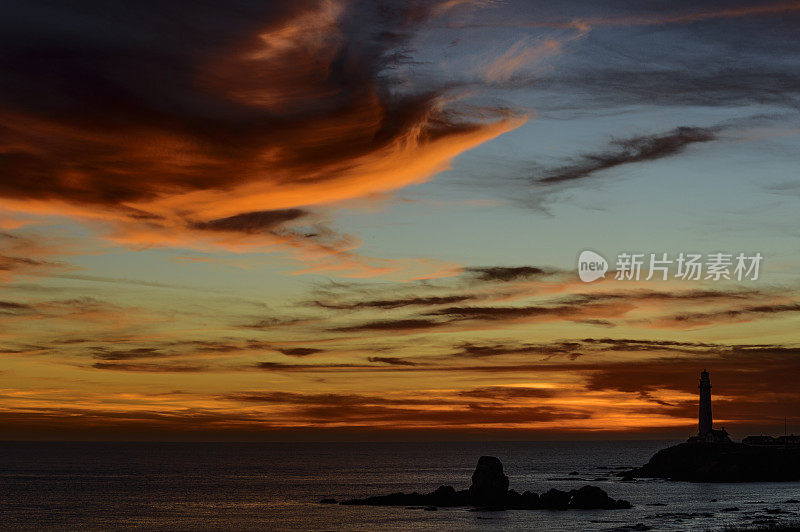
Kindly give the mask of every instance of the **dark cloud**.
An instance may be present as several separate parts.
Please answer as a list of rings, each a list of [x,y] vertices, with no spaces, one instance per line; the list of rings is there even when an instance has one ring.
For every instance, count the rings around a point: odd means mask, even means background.
[[[456,409],[424,409],[398,408],[376,405],[354,405],[350,406],[311,406],[297,410],[296,416],[318,422],[381,423],[436,423],[442,426],[450,426],[499,423],[515,423],[561,421],[588,419],[592,417],[590,412],[546,407],[524,407],[473,405]]]
[[[412,307],[437,307],[509,297],[515,294],[525,294],[528,288],[515,283],[554,277],[554,282],[558,282],[557,277],[566,274],[574,276],[574,272],[569,272],[548,267],[530,266],[486,266],[466,267],[458,276],[450,277],[446,283],[429,280],[417,283],[410,291],[401,285],[372,284],[345,282],[328,282],[319,286],[316,291],[316,296],[308,305],[333,310],[364,310],[377,309],[390,310]],[[502,287],[502,291],[476,290],[475,281],[491,283],[497,283]]]
[[[340,369],[349,370],[367,369],[372,366],[361,364],[350,364],[346,363],[332,364],[289,364],[277,362],[270,362],[260,362],[251,367],[255,369],[270,371],[306,371],[335,370]]]
[[[543,361],[562,356],[573,361],[588,353],[651,353],[656,354],[673,353],[698,357],[775,355],[789,356],[793,354],[800,354],[800,348],[775,344],[725,344],[721,343],[619,338],[584,338],[582,339],[555,341],[547,343],[534,343],[500,342],[479,344],[470,342],[464,342],[454,345],[455,350],[447,356],[458,359],[483,358],[512,355],[540,355]],[[573,368],[593,367],[591,361],[583,365],[577,362],[568,367]]]
[[[697,342],[653,339],[611,338],[586,338],[537,344],[498,344],[482,346],[466,343],[457,345],[462,350],[453,354],[457,356],[470,355],[474,356],[504,354],[526,353],[530,351],[545,354],[564,354],[578,350],[587,352],[604,353],[608,352],[629,353],[643,352],[662,353],[666,352],[706,357],[711,356],[737,356],[741,355],[754,356],[761,354],[787,356],[800,353],[800,348],[778,344],[730,344],[710,342]]]
[[[656,324],[667,326],[689,327],[698,326],[705,326],[717,324],[742,322],[760,318],[789,314],[800,312],[800,303],[789,303],[785,304],[767,304],[717,310],[705,312],[686,312],[663,317],[655,320]]]
[[[487,399],[500,401],[504,401],[521,398],[550,398],[556,395],[555,390],[544,388],[516,387],[502,386],[489,386],[491,387],[478,388],[459,392],[459,396],[473,398]]]
[[[278,348],[276,350],[285,355],[295,357],[303,357],[319,353],[324,351],[324,350],[316,348],[298,347],[296,348]]]
[[[4,282],[15,275],[22,274],[41,274],[46,273],[51,274],[58,270],[66,269],[68,265],[62,262],[50,260],[47,256],[53,252],[49,250],[54,247],[41,237],[28,235],[21,235],[6,231],[0,231],[0,282]]]
[[[577,321],[584,324],[605,327],[612,328],[617,326],[617,324],[609,320],[597,319],[582,319]]]
[[[0,314],[11,314],[9,315],[25,314],[34,311],[34,307],[27,304],[10,301],[0,301]]]
[[[710,349],[717,350],[721,348],[720,344],[697,342],[692,342],[665,340],[655,340],[598,338],[587,338],[580,340],[579,345],[587,349],[608,351],[613,350],[636,351],[644,351],[663,350],[683,352],[691,352],[706,351]]]
[[[673,291],[645,290],[588,292],[565,295],[545,295],[540,304],[500,305],[447,305],[448,301],[473,302],[506,299],[518,294],[520,301],[530,300],[530,294],[523,288],[512,286],[505,292],[473,292],[469,291],[471,280],[504,283],[523,282],[527,279],[537,279],[543,276],[560,275],[561,271],[535,266],[505,267],[468,267],[462,277],[464,293],[428,296],[416,289],[416,293],[410,296],[358,298],[359,293],[389,293],[391,289],[371,287],[366,288],[347,284],[322,289],[323,296],[316,299],[313,305],[332,310],[391,309],[416,306],[433,308],[419,310],[417,314],[338,327],[336,331],[357,331],[374,330],[397,331],[452,327],[460,321],[508,322],[519,321],[535,322],[554,321],[568,321],[601,327],[617,327],[625,315],[647,303],[657,303],[669,309],[671,305],[694,303],[717,304],[768,301],[781,293],[773,289],[702,289]],[[674,326],[663,320],[649,320],[647,326],[670,328]],[[425,289],[439,291],[445,287],[429,282]],[[767,311],[762,305],[752,305],[754,310]]]
[[[267,317],[258,319],[252,322],[238,325],[238,327],[245,329],[257,329],[257,330],[278,328],[291,326],[310,321],[309,319],[301,318],[289,318]]]
[[[153,346],[124,349],[113,349],[106,347],[97,347],[93,349],[93,357],[100,360],[113,361],[164,358],[195,358],[199,356],[237,354],[250,351],[277,350],[271,344],[254,340],[250,340],[242,342],[220,341],[182,341],[164,342],[157,347]]]
[[[478,296],[466,295],[451,295],[447,296],[410,296],[393,299],[379,299],[349,302],[341,302],[315,301],[314,304],[323,308],[333,309],[352,310],[371,308],[391,309],[412,306],[431,306],[452,304],[459,303],[474,299]]]
[[[200,341],[196,340],[185,342],[175,342],[172,344],[188,348],[194,353],[223,353],[235,351],[254,349],[260,349],[267,346],[261,342],[251,340],[243,344],[221,341]]]
[[[25,257],[17,257],[4,255],[0,255],[0,270],[9,271],[14,271],[32,269],[47,264],[43,261]]]
[[[33,319],[64,319],[73,320],[86,319],[90,321],[103,319],[103,317],[119,315],[125,310],[111,303],[91,297],[77,297],[69,299],[37,300],[32,300],[28,302],[0,301],[0,316],[7,316],[11,319],[16,316],[27,316]]]
[[[795,348],[787,349],[780,346],[752,350],[733,346],[720,349],[718,353],[709,352],[691,356],[662,357],[631,363],[613,363],[587,366],[588,373],[587,388],[591,390],[614,390],[623,392],[655,394],[660,390],[673,390],[695,395],[697,385],[697,377],[703,368],[711,371],[715,394],[733,399],[738,397],[751,400],[759,399],[765,402],[776,402],[792,395],[797,402],[800,397],[794,384],[794,377],[800,369],[799,349]]]
[[[428,319],[399,319],[395,320],[386,320],[372,321],[354,325],[338,327],[330,330],[337,332],[356,332],[379,331],[410,331],[430,329],[444,326],[444,323]]]
[[[623,315],[633,308],[629,305],[623,304],[579,304],[577,305],[538,305],[528,306],[450,307],[425,313],[432,316],[447,316],[456,321],[461,320],[492,321],[512,321],[516,320],[539,321],[561,320],[578,321],[600,314],[614,317]]]
[[[748,289],[732,289],[730,290],[688,290],[667,292],[650,290],[633,290],[622,292],[601,292],[572,294],[559,299],[560,303],[581,304],[614,301],[641,301],[688,302],[739,301],[743,300],[775,297],[779,293],[775,291]]]
[[[766,358],[799,356],[799,347],[776,344],[731,344],[631,338],[585,338],[540,343],[498,342],[479,343],[463,342],[455,345],[451,353],[422,362],[401,357],[385,356],[370,356],[365,363],[291,363],[264,361],[249,365],[231,365],[223,362],[227,359],[218,357],[197,359],[204,354],[235,354],[250,351],[282,351],[269,343],[253,340],[232,343],[204,341],[200,342],[166,343],[161,347],[145,347],[125,349],[93,348],[90,356],[99,361],[92,366],[97,369],[149,372],[239,372],[254,370],[309,373],[334,371],[353,372],[399,371],[404,372],[447,372],[512,373],[524,371],[543,372],[570,370],[579,374],[600,371],[611,371],[619,364],[626,365],[632,362],[602,363],[598,357],[589,357],[590,361],[582,362],[587,355],[609,353],[637,353],[653,355],[640,363],[648,363],[652,360],[667,360],[664,354],[674,354],[672,360],[718,362],[742,357],[750,361],[762,355]],[[6,346],[5,353],[53,352],[62,344],[55,344]],[[469,359],[481,359],[508,356],[510,361],[504,363],[471,365],[466,363]],[[555,359],[570,360],[565,364],[554,363]],[[308,354],[304,354],[288,355],[300,358]]]
[[[106,347],[97,347],[93,349],[93,358],[108,361],[118,361],[144,359],[167,358],[182,359],[212,356],[216,358],[216,355],[235,355],[248,352],[276,351],[288,356],[300,358],[323,352],[322,349],[306,347],[277,347],[269,342],[252,339],[248,340],[226,341],[178,341],[164,342],[158,346],[129,348],[130,349],[113,349]]]
[[[466,273],[473,276],[477,279],[483,281],[496,281],[503,282],[518,281],[550,275],[556,272],[552,270],[529,266],[506,267],[500,266],[494,266],[490,267],[469,267],[465,269]]]
[[[400,366],[417,366],[418,363],[401,358],[397,357],[368,357],[368,362],[379,363],[383,363],[391,365]]]
[[[650,392],[644,391],[640,391],[638,395],[642,399],[662,406],[669,407],[675,407],[677,403],[671,403],[657,398],[653,396]],[[696,404],[693,402],[691,402],[693,407],[696,408]],[[674,413],[674,409],[670,411]]]
[[[244,213],[225,218],[217,219],[205,222],[196,222],[190,225],[195,229],[213,231],[225,231],[247,233],[251,234],[264,232],[268,232],[277,228],[288,222],[293,221],[308,215],[308,211],[300,209],[285,209],[281,210],[264,211]]]
[[[390,369],[394,371],[512,373],[521,371],[550,372],[569,371],[588,374],[599,371],[613,372],[615,368],[629,365],[648,364],[695,364],[733,363],[737,358],[753,361],[762,356],[766,359],[777,357],[789,359],[800,354],[800,347],[777,344],[732,344],[697,342],[683,342],[663,340],[593,338],[535,344],[497,343],[488,344],[462,343],[455,346],[457,350],[447,356],[458,359],[485,358],[506,355],[541,355],[538,362],[523,363],[515,362],[487,365],[444,364],[440,365],[428,364],[404,365]],[[377,370],[380,366],[357,364],[288,364],[273,362],[263,362],[256,365],[260,369],[303,371],[332,370],[340,369],[348,371]],[[603,363],[596,360],[583,362],[582,357],[592,353],[652,353],[653,357],[635,362],[626,361]],[[569,359],[569,363],[553,363],[554,358]],[[664,353],[674,353],[673,357],[665,357]]]
[[[187,373],[211,371],[207,365],[196,364],[168,363],[120,363],[98,362],[91,365],[94,369],[130,372],[161,373]]]
[[[581,355],[574,350],[581,348],[583,344],[576,342],[560,342],[549,344],[528,344],[510,343],[478,344],[467,342],[463,342],[455,346],[458,350],[451,355],[455,357],[480,358],[507,355],[541,355],[548,357],[555,355],[565,355],[574,359]]]
[[[713,128],[679,127],[666,133],[632,137],[627,139],[614,140],[612,144],[613,148],[605,152],[582,155],[575,163],[565,166],[544,171],[538,176],[533,177],[536,183],[545,184],[557,184],[592,177],[595,173],[628,164],[655,160],[678,154],[691,145],[716,140],[719,130]]]
[[[456,319],[493,321],[511,320],[539,316],[566,316],[578,307],[564,306],[557,307],[535,306],[503,307],[496,306],[494,307],[448,307],[440,310],[428,312],[432,315],[443,316],[448,316]]]
[[[0,345],[0,351],[4,354],[20,354],[43,353],[49,353],[53,351],[46,345],[27,344],[19,345],[19,344],[13,347]]]
[[[371,395],[324,393],[314,394],[305,394],[293,392],[266,392],[256,391],[254,392],[242,392],[224,395],[221,399],[252,403],[278,404],[343,406],[358,405],[444,405],[464,404],[457,401],[433,398],[390,398]]]
[[[97,348],[93,356],[94,358],[107,361],[114,361],[131,360],[146,359],[161,358],[171,356],[156,348],[150,347],[137,348],[120,350],[111,350],[104,348]]]
[[[628,292],[602,292],[564,296],[538,305],[502,306],[453,306],[427,311],[422,315],[447,317],[453,322],[462,320],[481,321],[570,321],[612,327],[616,325],[611,319],[622,317],[646,301],[669,303],[689,302],[732,303],[747,300],[764,300],[776,295],[775,291],[743,290],[720,291],[708,290],[692,290],[680,292],[667,292],[640,290]],[[686,325],[711,321],[715,319],[742,320],[748,317],[764,316],[779,313],[793,312],[800,308],[794,303],[782,305],[754,305],[743,308],[696,314],[689,313],[648,321],[651,326],[672,327],[676,324]]]

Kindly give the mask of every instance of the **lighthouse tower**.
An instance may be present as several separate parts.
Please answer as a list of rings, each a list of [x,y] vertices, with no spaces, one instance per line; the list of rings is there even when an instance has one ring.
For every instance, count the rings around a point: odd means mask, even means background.
[[[709,373],[704,369],[701,373],[698,387],[699,389],[699,428],[698,435],[693,437],[689,438],[688,442],[725,443],[732,442],[724,428],[717,430],[713,428],[712,420],[711,397],[711,386]]]
[[[711,388],[709,373],[704,369],[701,374],[698,388],[700,389],[699,410],[699,437],[706,437],[712,430]]]

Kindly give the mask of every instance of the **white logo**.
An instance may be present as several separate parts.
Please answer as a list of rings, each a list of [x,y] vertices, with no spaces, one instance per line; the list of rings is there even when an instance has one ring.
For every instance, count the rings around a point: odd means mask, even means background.
[[[586,250],[581,252],[578,261],[578,272],[580,279],[584,282],[592,282],[600,278],[604,278],[605,274],[608,270],[608,263],[604,257],[592,251]]]
[[[636,281],[645,280],[668,281],[671,277],[685,281],[749,281],[757,281],[760,275],[761,263],[764,257],[759,252],[749,255],[742,252],[736,253],[715,252],[705,255],[697,253],[683,252],[670,256],[668,252],[654,253],[644,253],[624,252],[618,254],[612,278],[617,281]],[[609,267],[604,257],[592,251],[586,250],[580,253],[578,260],[578,273],[581,280],[588,283],[604,277]]]

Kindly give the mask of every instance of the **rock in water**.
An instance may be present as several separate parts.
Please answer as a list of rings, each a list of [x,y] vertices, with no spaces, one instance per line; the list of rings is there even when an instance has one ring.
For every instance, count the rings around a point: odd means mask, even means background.
[[[600,488],[595,486],[587,485],[579,489],[570,491],[569,508],[576,509],[624,509],[631,508],[631,504],[627,501],[621,499],[616,500],[608,496],[606,492]]]
[[[463,504],[463,497],[459,498],[458,492],[451,486],[445,486],[443,485],[436,489],[435,491],[428,495],[428,500],[430,505],[445,506],[457,506],[461,501]]]
[[[432,511],[440,507],[470,506],[493,510],[517,509],[522,510],[549,509],[556,510],[581,509],[614,509],[631,508],[630,502],[612,499],[599,487],[587,485],[577,490],[565,491],[552,489],[540,496],[529,491],[521,493],[509,489],[509,478],[504,474],[502,463],[496,457],[484,456],[479,459],[477,467],[472,476],[472,484],[469,490],[456,490],[451,486],[441,486],[434,491],[426,494],[416,493],[396,493],[342,501],[341,505],[401,506],[422,508]],[[336,502],[332,499],[325,499],[319,502]]]
[[[503,466],[501,462],[498,458],[490,456],[481,456],[479,460],[475,471],[472,476],[472,484],[469,489],[470,500],[473,505],[500,505],[504,503],[508,492],[509,480],[503,471]]]
[[[541,508],[552,510],[568,510],[571,496],[569,492],[567,492],[553,488],[539,496],[539,504]]]

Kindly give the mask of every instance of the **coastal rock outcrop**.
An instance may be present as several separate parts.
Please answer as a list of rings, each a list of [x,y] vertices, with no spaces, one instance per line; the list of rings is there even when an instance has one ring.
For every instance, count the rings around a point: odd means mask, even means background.
[[[658,451],[644,466],[621,473],[622,478],[662,478],[676,480],[699,482],[748,482],[771,481],[791,481],[800,480],[800,446],[756,446],[737,443],[721,443],[687,442]]]
[[[526,490],[521,494],[512,489],[508,491],[504,504],[504,508],[513,509],[527,510],[538,509],[541,507],[539,501],[539,495],[535,493]]]
[[[373,496],[362,499],[353,499],[341,502],[340,504],[345,505],[388,506],[426,506],[431,507],[433,506],[440,507],[466,506],[470,504],[468,490],[457,491],[451,486],[441,486],[433,492],[425,494],[421,494],[417,492],[407,493],[400,492],[386,495]]]
[[[570,495],[569,508],[574,509],[616,509],[631,508],[630,502],[623,500],[616,500],[608,496],[606,492],[600,488],[595,486],[587,485],[577,490],[571,490]]]
[[[473,504],[490,506],[503,503],[507,495],[509,486],[509,480],[503,471],[503,466],[501,462],[498,458],[490,456],[481,456],[472,477],[472,484],[469,489],[469,496]]]
[[[618,509],[631,508],[631,504],[624,500],[615,500],[599,487],[587,485],[579,489],[568,491],[552,489],[540,495],[529,491],[519,493],[512,489],[508,489],[510,479],[504,474],[502,463],[495,457],[484,456],[479,459],[477,467],[472,476],[472,485],[467,490],[457,490],[451,486],[441,486],[432,492],[423,494],[417,492],[407,493],[396,493],[342,501],[342,505],[437,507],[471,506],[484,509],[501,510],[511,509],[522,510],[548,509],[553,510],[584,509]]]
[[[569,492],[567,492],[553,488],[542,494],[539,499],[540,507],[544,509],[559,510],[568,510],[571,496]]]

